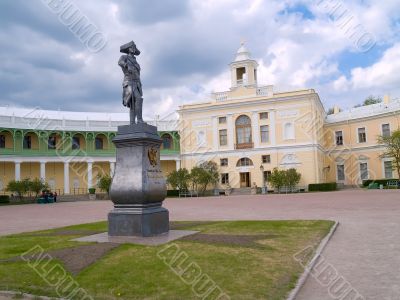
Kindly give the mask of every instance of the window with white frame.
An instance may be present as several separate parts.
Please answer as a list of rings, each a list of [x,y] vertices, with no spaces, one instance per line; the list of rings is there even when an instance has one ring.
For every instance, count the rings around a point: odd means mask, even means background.
[[[262,163],[270,163],[271,161],[271,156],[269,155],[262,155]]]
[[[345,179],[345,169],[343,164],[339,164],[341,165],[337,165],[337,180],[340,181],[344,181]]]
[[[261,140],[262,143],[268,143],[269,141],[269,126],[267,125],[262,125],[264,126],[260,126],[260,130]]]
[[[382,136],[385,137],[389,137],[391,133],[390,130],[390,124],[382,124]]]
[[[219,124],[226,124],[227,120],[227,118],[225,117],[219,117],[218,120],[219,120]]]
[[[341,131],[336,131],[335,134],[336,145],[343,145],[343,132]]]
[[[384,164],[384,172],[385,178],[389,179],[393,178],[393,171],[392,162],[390,161],[385,161]]]
[[[229,173],[222,173],[221,176],[221,184],[229,184]]]
[[[361,127],[363,128],[358,128],[358,142],[361,143],[365,143],[366,141],[366,131],[365,127]]]
[[[288,140],[289,139],[294,139],[295,137],[294,128],[294,124],[292,123],[285,123],[284,126],[284,139]]]
[[[368,173],[368,164],[365,162],[361,162],[360,165],[360,179],[363,180],[367,180],[369,176]]]
[[[259,115],[261,120],[266,119],[268,119],[268,112],[263,112],[259,113]]]
[[[219,138],[220,146],[226,146],[227,144],[227,130],[225,129],[221,129],[223,130],[219,130]]]
[[[228,158],[224,158],[220,159],[220,165],[221,167],[228,166]]]

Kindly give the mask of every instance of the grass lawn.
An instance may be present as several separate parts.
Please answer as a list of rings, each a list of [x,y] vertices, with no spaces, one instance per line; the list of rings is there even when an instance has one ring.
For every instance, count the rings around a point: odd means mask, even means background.
[[[56,288],[47,283],[19,256],[37,244],[53,257],[51,261],[44,259],[36,267],[48,271],[52,265],[60,264],[73,279],[95,299],[200,299],[193,291],[191,285],[185,283],[157,254],[169,246],[168,250],[161,252],[163,257],[170,255],[172,250],[179,248],[179,253],[185,253],[181,258],[187,257],[186,261],[181,260],[183,267],[196,262],[201,273],[209,276],[221,290],[232,299],[284,299],[294,286],[303,269],[293,258],[294,254],[311,245],[318,245],[322,238],[327,234],[334,223],[330,221],[230,221],[226,222],[173,222],[172,229],[200,230],[201,234],[160,246],[116,245],[99,256],[95,263],[82,267],[82,262],[86,261],[83,247],[96,247],[98,244],[72,242],[71,239],[108,230],[106,222],[79,225],[44,231],[0,237],[0,290],[10,290],[57,298]],[[79,271],[69,269],[74,262]],[[98,251],[88,250],[98,255]],[[175,270],[180,266],[174,265]]]

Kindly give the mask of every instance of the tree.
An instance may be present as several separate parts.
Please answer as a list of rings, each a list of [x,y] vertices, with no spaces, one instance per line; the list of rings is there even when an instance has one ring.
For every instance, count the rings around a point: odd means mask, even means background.
[[[28,182],[29,187],[29,191],[33,192],[35,193],[35,197],[37,197],[41,191],[49,189],[48,188],[48,184],[44,182],[38,178],[36,178],[32,180],[26,179]]]
[[[197,166],[193,168],[192,169],[189,176],[189,180],[191,187],[192,191],[193,190],[199,191],[198,187],[201,182],[201,178],[203,177],[203,173],[205,170]]]
[[[355,108],[365,106],[371,105],[375,104],[380,103],[382,102],[382,98],[371,95],[367,97],[362,104],[359,104],[355,106]]]
[[[204,171],[200,171],[199,175],[200,175],[199,179],[200,191],[203,195],[204,194],[210,184],[215,185],[217,184],[219,178],[218,167],[216,163],[212,161],[202,163],[198,167]]]
[[[104,191],[107,192],[108,195],[109,193],[112,181],[112,177],[110,175],[106,174],[107,175],[98,175],[98,187],[99,189]]]
[[[382,136],[382,135],[378,137],[378,143],[382,144],[384,145],[386,149],[382,155],[380,156],[383,157],[389,157],[393,158],[393,169],[398,171],[397,172],[399,179],[400,177],[400,129],[396,129],[398,130],[392,132],[391,135],[387,136]]]
[[[167,183],[170,184],[173,189],[183,190],[187,190],[188,184],[190,178],[189,171],[185,168],[179,168],[181,169],[171,172],[167,177]]]
[[[291,169],[286,170],[286,185],[291,189],[295,187],[300,181],[301,177],[301,174],[297,172],[298,171],[294,168],[289,168]]]
[[[5,190],[16,193],[19,198],[22,199],[22,198],[29,190],[29,179],[23,179],[25,180],[19,181],[13,180],[9,182]]]
[[[269,181],[271,185],[279,191],[281,187],[285,186],[286,183],[285,172],[284,170],[280,170],[276,168],[274,168],[270,176],[269,177]]]

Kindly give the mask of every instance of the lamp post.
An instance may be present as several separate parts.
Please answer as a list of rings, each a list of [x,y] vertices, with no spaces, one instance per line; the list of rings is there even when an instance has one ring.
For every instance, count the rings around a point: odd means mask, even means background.
[[[264,168],[262,164],[260,167],[260,170],[262,174],[262,194],[266,194],[265,180],[264,175]]]

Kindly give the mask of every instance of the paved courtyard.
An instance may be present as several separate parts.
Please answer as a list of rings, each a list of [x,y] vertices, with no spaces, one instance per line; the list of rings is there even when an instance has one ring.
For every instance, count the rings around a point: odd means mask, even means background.
[[[388,300],[400,298],[400,191],[395,190],[381,191],[345,190],[340,192],[287,195],[270,195],[169,199],[165,202],[172,220],[230,220],[327,219],[340,221],[340,226],[323,253],[326,262],[330,264],[362,295],[367,299]],[[107,213],[113,206],[107,201],[75,202],[42,205],[0,206],[0,235],[58,227],[69,225],[105,220]],[[321,286],[314,279],[309,278],[297,299],[312,300],[334,299],[328,294],[328,287]]]

